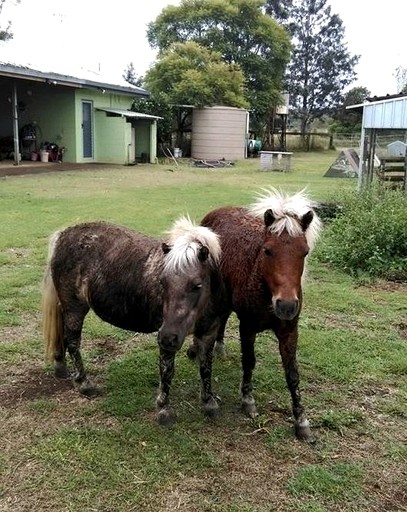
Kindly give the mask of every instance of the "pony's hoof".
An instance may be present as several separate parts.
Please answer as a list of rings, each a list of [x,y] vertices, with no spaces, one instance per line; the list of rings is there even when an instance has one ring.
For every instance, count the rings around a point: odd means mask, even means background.
[[[187,350],[187,355],[190,360],[195,360],[197,357],[197,350],[194,344],[190,344]]]
[[[94,398],[101,395],[102,391],[98,388],[88,383],[84,383],[80,385],[79,385],[78,389],[80,394],[88,398]]]
[[[296,424],[295,427],[295,434],[297,439],[306,442],[310,444],[315,444],[316,442],[316,438],[313,434],[309,426],[308,422],[304,422],[303,424]]]
[[[243,399],[242,402],[242,409],[245,415],[246,415],[252,419],[256,419],[259,416],[255,402],[253,398],[249,398],[251,399]]]
[[[159,424],[163,426],[170,426],[174,424],[176,420],[176,416],[171,410],[167,408],[163,408],[158,411],[157,418]]]
[[[218,401],[215,397],[211,397],[208,401],[203,404],[203,406],[204,414],[208,417],[213,419],[219,417],[220,413],[220,409]]]
[[[54,374],[57,379],[64,380],[71,379],[71,375],[68,369],[65,365],[59,364],[55,364]]]

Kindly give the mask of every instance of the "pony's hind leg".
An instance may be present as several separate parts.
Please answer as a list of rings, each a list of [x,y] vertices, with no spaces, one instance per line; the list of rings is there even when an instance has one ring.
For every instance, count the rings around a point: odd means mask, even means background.
[[[315,438],[312,433],[301,401],[301,397],[299,389],[299,374],[296,356],[298,334],[297,327],[293,331],[282,334],[276,333],[279,341],[279,349],[285,373],[286,380],[292,399],[292,407],[294,419],[295,434],[298,439],[313,443],[315,442]]]
[[[245,414],[254,419],[258,416],[257,407],[252,392],[253,390],[252,377],[256,362],[254,347],[256,333],[249,328],[246,328],[241,321],[239,326],[241,346],[241,358],[243,374],[242,377],[241,389],[242,399],[242,408]]]
[[[174,373],[175,367],[175,352],[166,351],[160,347],[159,363],[160,377],[160,383],[158,395],[156,401],[158,412],[158,422],[162,425],[171,425],[175,420],[177,418],[169,406],[169,394]]]
[[[81,338],[81,333],[84,319],[90,308],[82,308],[64,314],[64,344],[71,358],[74,368],[74,373],[73,378],[75,386],[80,393],[88,397],[92,397],[100,394],[100,391],[90,383],[87,377],[80,350]]]

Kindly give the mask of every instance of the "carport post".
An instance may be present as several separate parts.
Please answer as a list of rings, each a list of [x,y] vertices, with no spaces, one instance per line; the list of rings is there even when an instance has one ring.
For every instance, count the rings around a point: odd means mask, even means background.
[[[19,141],[18,126],[18,119],[17,96],[17,89],[16,82],[14,79],[13,83],[12,94],[12,110],[13,126],[14,148],[14,157],[15,165],[19,165],[20,159]]]

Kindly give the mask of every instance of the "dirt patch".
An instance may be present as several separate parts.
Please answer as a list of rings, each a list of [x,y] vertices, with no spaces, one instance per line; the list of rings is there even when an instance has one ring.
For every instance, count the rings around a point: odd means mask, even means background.
[[[401,337],[406,340],[407,340],[407,323],[401,322],[395,326],[397,327],[397,328]]]
[[[402,282],[384,281],[379,281],[371,285],[364,287],[370,290],[376,291],[395,292],[400,292],[404,293],[407,292],[407,283]]]
[[[63,380],[57,379],[50,374],[45,373],[42,369],[35,368],[26,371],[24,375],[20,376],[19,381],[8,385],[0,389],[0,404],[4,407],[8,408],[12,407],[14,408],[23,402],[39,399],[48,398],[73,388],[71,380]]]

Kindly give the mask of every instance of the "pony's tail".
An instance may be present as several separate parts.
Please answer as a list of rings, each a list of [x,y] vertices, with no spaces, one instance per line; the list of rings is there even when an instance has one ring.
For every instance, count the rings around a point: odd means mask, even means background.
[[[51,273],[51,267],[50,263],[56,241],[59,234],[57,233],[50,239],[48,260],[43,280],[42,299],[42,326],[46,357],[49,360],[53,360],[56,354],[62,352],[63,346],[63,322],[62,311],[60,306],[58,297]]]

